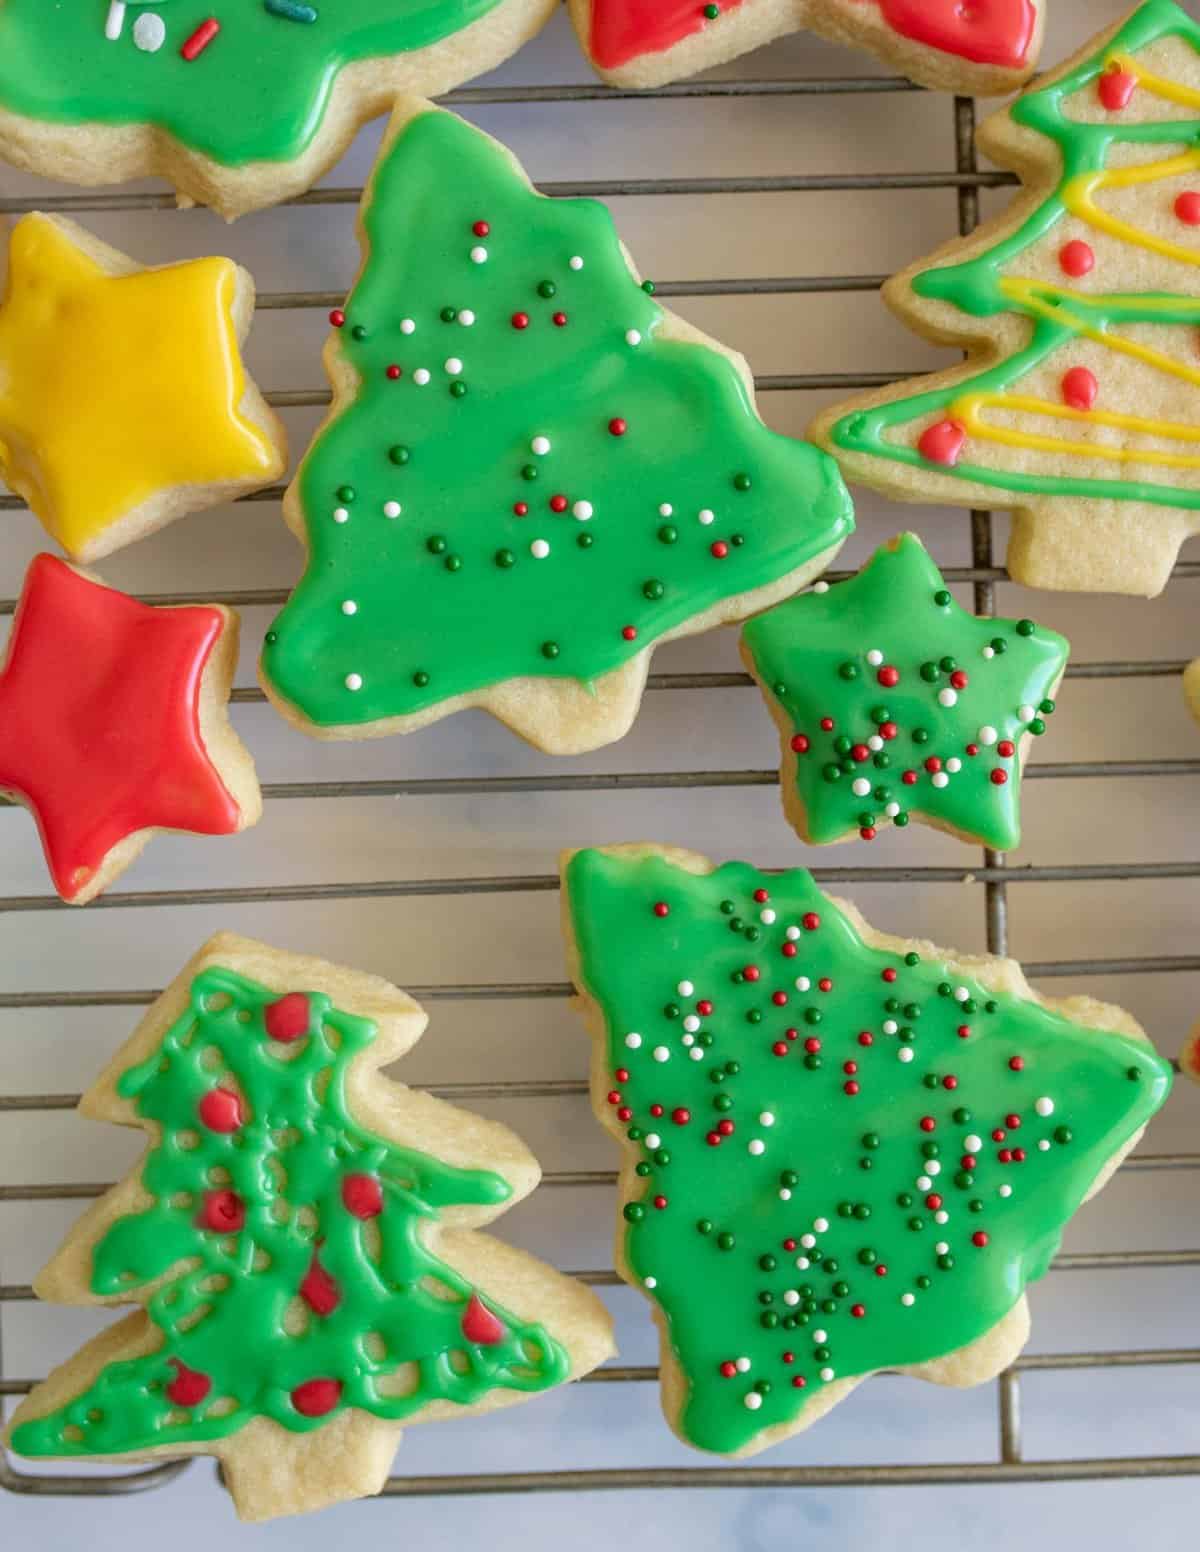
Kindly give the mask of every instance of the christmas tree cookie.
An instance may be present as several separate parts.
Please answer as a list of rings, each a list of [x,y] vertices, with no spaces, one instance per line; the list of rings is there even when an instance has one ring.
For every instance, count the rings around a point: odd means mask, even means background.
[[[361,224],[366,261],[326,352],[334,402],[288,493],[284,515],[309,552],[303,578],[267,636],[261,682],[287,718],[317,737],[344,738],[413,730],[467,706],[484,707],[542,750],[573,754],[621,737],[635,717],[654,644],[737,619],[790,595],[825,568],[854,524],[836,463],[812,447],[766,430],[757,416],[746,363],[665,311],[638,280],[601,204],[540,197],[505,149],[453,115],[411,101],[398,110],[368,192]]]
[[[1015,510],[1007,564],[1015,579],[1040,587],[1156,595],[1165,585],[1183,539],[1200,529],[1200,432],[1197,421],[1200,242],[1200,24],[1170,0],[1150,0],[981,129],[980,145],[994,161],[1018,171],[1026,187],[1009,212],[898,275],[885,288],[885,299],[903,320],[935,343],[966,348],[967,364],[862,396],[819,417],[812,434],[838,456],[845,473],[900,499]]]
[[[261,798],[252,760],[228,722],[227,705],[237,660],[239,617],[223,605],[150,607],[45,553],[30,565],[0,669],[0,792],[32,810],[55,889],[70,904],[84,904],[109,886],[160,829],[227,836],[258,822]]]
[[[594,1043],[592,1093],[598,1116],[622,1144],[618,1271],[651,1300],[661,1332],[663,1401],[670,1423],[688,1443],[725,1454],[750,1454],[809,1426],[873,1372],[888,1368],[956,1387],[990,1379],[1015,1359],[1030,1332],[1025,1286],[1047,1272],[1071,1214],[1104,1184],[1170,1091],[1171,1073],[1129,1014],[1083,996],[1052,1002],[1035,994],[1013,960],[964,956],[872,930],[853,907],[823,895],[806,871],[771,874],[653,845],[579,851],[564,863],[564,914],[571,970]]]
[[[997,93],[1012,90],[1032,74],[1040,49],[1046,0],[865,0],[725,0],[705,5],[694,0],[567,0],[581,44],[603,78],[624,86],[653,87],[733,59],[778,37],[806,27],[838,42],[863,47],[916,80],[937,88],[966,93]]]
[[[263,487],[282,474],[287,456],[284,429],[243,367],[240,350],[255,308],[251,275],[227,258],[206,258],[149,269],[108,247],[68,219],[34,214],[20,220],[11,233],[7,282],[0,308],[0,474],[72,557],[88,564],[182,516]],[[0,4],[0,32],[8,11]]]
[[[29,171],[90,186],[157,174],[173,184],[184,203],[208,204],[228,218],[279,202],[307,190],[343,154],[363,121],[389,110],[398,92],[438,94],[500,64],[540,30],[555,8],[554,0],[226,0],[196,7],[170,0],[0,0],[0,156]]]
[[[34,1284],[39,1296],[62,1303],[140,1304],[35,1388],[13,1417],[7,1443],[23,1456],[121,1461],[200,1454],[217,1456],[241,1517],[258,1521],[379,1491],[406,1423],[494,1410],[581,1375],[611,1354],[610,1320],[591,1291],[478,1230],[535,1188],[538,1163],[508,1129],[380,1076],[379,1069],[405,1055],[424,1031],[426,1016],[412,999],[384,981],[222,933],[208,943],[160,998],[80,1103],[84,1116],[145,1129],[150,1138],[140,1166],[89,1209]]]
[[[856,577],[830,588],[826,583],[748,622],[742,636],[742,653],[782,734],[782,788],[786,815],[804,840],[820,845],[859,836],[870,841],[885,824],[906,826],[911,818],[999,850],[1014,849],[1020,842],[1019,793],[1023,759],[1032,740],[1044,732],[1070,649],[1064,638],[1030,621],[974,617],[956,602],[919,538],[906,533],[879,550]]]

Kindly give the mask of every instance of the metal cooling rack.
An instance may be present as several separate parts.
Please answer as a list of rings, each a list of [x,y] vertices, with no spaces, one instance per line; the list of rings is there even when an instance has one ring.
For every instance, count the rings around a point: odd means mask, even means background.
[[[1021,1442],[1021,1376],[1032,1372],[1200,1365],[1199,1347],[1025,1355],[996,1380],[997,1442],[994,1460],[840,1466],[700,1465],[681,1468],[585,1469],[392,1477],[383,1492],[391,1497],[649,1488],[896,1486],[1200,1476],[1200,1454],[1027,1460]],[[547,195],[599,197],[832,191],[955,190],[962,234],[979,224],[979,190],[1016,185],[1011,174],[980,170],[975,159],[975,100],[957,97],[953,102],[954,168],[934,172],[552,182],[537,185]],[[772,786],[779,779],[772,769],[275,783],[262,787],[266,800]],[[1003,854],[984,849],[981,866],[817,866],[812,872],[822,884],[980,883],[983,887],[988,951],[1007,954],[1009,890],[1014,883],[1200,879],[1200,862],[1009,867]],[[87,909],[550,892],[559,888],[554,874],[307,884],[279,887],[117,891],[101,897]],[[464,89],[441,100],[453,107],[701,98],[822,97],[919,91],[902,78],[845,78],[681,83],[643,94],[587,85]],[[195,1464],[189,1459],[122,1474],[44,1475],[17,1469],[0,1451],[0,1490],[53,1497],[126,1495],[163,1486]],[[661,298],[874,292],[886,276],[851,274],[655,282]],[[19,215],[32,209],[74,214],[174,209],[170,194],[91,193],[0,200],[0,215]],[[1200,971],[1199,956],[1024,961],[1031,979]],[[1200,759],[1036,763],[1026,780],[1200,775]],[[976,613],[994,614],[995,587],[1008,573],[995,563],[992,515],[973,511],[971,567],[942,569],[948,582],[973,584]],[[0,993],[0,1009],[146,1007],[159,994],[154,989]],[[420,1002],[565,999],[573,990],[565,982],[409,986]],[[1054,1272],[1200,1267],[1200,1249],[1059,1254]],[[455,1101],[567,1098],[589,1092],[582,1080],[456,1083],[432,1086],[430,1092]],[[829,389],[846,392],[893,382],[895,373],[776,374],[755,379],[759,392]],[[1082,679],[1164,678],[1181,674],[1182,660],[1072,663],[1066,677]],[[107,1186],[79,1182],[0,1186],[0,1203],[95,1199]],[[649,690],[709,690],[752,685],[743,673],[658,673],[649,678]],[[341,303],[342,292],[267,292],[257,297],[260,309],[326,309]],[[78,1094],[0,1095],[0,1114],[71,1110]],[[1122,1165],[1127,1172],[1200,1170],[1199,1153],[1139,1154]],[[583,1378],[585,1384],[656,1383],[656,1367],[609,1365]],[[614,1188],[616,1171],[556,1171],[543,1176],[543,1186]],[[358,206],[361,187],[315,189],[288,203],[299,206]],[[70,910],[53,896],[0,896],[0,914]],[[284,589],[205,593],[235,607],[279,605]],[[327,390],[267,392],[268,402],[279,408],[326,405]],[[24,1395],[36,1381],[5,1377],[0,1343],[0,1397]],[[0,1305],[34,1299],[30,1285],[0,1284]],[[614,1270],[573,1271],[592,1287],[620,1286]],[[1200,578],[1200,560],[1175,566],[1172,580]],[[188,602],[193,594],[140,594],[152,604]],[[278,502],[283,487],[271,487],[243,499]],[[261,690],[235,690],[233,703],[260,702]],[[0,510],[22,510],[19,498],[2,496]],[[0,599],[0,615],[12,614],[15,599]]]

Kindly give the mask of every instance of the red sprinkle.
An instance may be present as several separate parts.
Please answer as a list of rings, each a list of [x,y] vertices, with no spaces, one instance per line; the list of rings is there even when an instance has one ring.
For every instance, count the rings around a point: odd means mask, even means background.
[[[969,683],[969,676],[964,670],[955,670],[950,677],[950,685],[957,690],[965,689]]]
[[[894,740],[898,736],[899,730],[898,726],[895,722],[889,721],[880,725],[878,730],[881,737],[886,741]]]
[[[828,732],[833,731],[835,724],[833,719],[829,717],[825,717],[821,719],[820,724],[822,731]]]
[[[873,1045],[873,1035],[867,1031],[862,1031],[857,1035],[857,1040],[860,1045],[866,1047]]]
[[[943,1206],[943,1199],[940,1194],[934,1193],[930,1193],[925,1199],[927,1207],[932,1211],[937,1211]]]
[[[818,989],[823,993],[827,993],[833,990],[833,983],[831,979],[827,977],[823,977],[818,980]]]
[[[1005,1125],[1010,1129],[1014,1130],[1019,1128],[1021,1124],[1021,1119],[1019,1115],[1015,1113],[1011,1113],[1005,1116]]]
[[[786,1056],[788,1049],[786,1041],[775,1041],[771,1048],[774,1055],[778,1057]]]
[[[805,734],[797,734],[791,740],[790,746],[793,753],[808,753],[810,746],[810,740]]]
[[[632,1111],[628,1106],[623,1106],[616,1111],[617,1119],[623,1122],[627,1122],[632,1119]]]
[[[803,1376],[797,1375],[793,1377],[792,1382],[793,1387],[798,1388],[805,1388],[807,1381]]]
[[[549,501],[549,506],[552,511],[560,514],[566,510],[568,505],[568,498],[564,495],[559,493],[552,496]]]
[[[860,1084],[852,1078],[843,1085],[846,1094],[853,1097],[860,1092]]]
[[[210,17],[203,21],[187,39],[179,50],[184,61],[193,62],[216,36],[220,30],[220,23],[214,18]]]
[[[944,1089],[954,1091],[958,1085],[958,1079],[953,1075],[948,1075],[942,1079]]]
[[[566,313],[560,311],[552,314],[552,321],[556,327],[565,327],[568,320]]]
[[[672,1112],[672,1121],[677,1125],[686,1125],[691,1120],[691,1113],[686,1107],[677,1107]]]
[[[781,952],[784,957],[792,958],[797,956],[798,950],[794,941],[786,940],[781,947]]]
[[[390,380],[394,381],[399,379],[402,375],[402,368],[397,364],[389,364],[386,369],[386,377]]]
[[[1008,1065],[1011,1070],[1016,1071],[1021,1071],[1024,1067],[1024,1059],[1019,1054],[1010,1058]]]
[[[772,1001],[775,1006],[781,1007],[786,1005],[788,1000],[787,993],[780,991],[776,991],[772,996]]]
[[[802,925],[805,930],[811,932],[818,930],[821,923],[821,918],[816,912],[807,912],[802,918]]]
[[[895,982],[897,978],[897,971],[892,967],[887,967],[881,973],[882,980],[890,984]]]
[[[513,510],[514,514],[519,517],[523,517],[527,515],[529,510],[527,502],[522,501],[514,502]]]
[[[661,1210],[666,1208],[668,1204],[668,1200],[665,1196],[660,1194],[653,1197],[653,1206],[657,1209]]]
[[[518,311],[511,316],[511,323],[513,328],[519,330],[524,330],[529,326],[530,320],[528,313]]]
[[[990,777],[991,783],[995,785],[1000,786],[1007,784],[1009,778],[1007,772],[998,768],[992,771]]]
[[[743,974],[745,980],[751,982],[757,982],[760,978],[760,971],[758,967],[754,965],[749,965],[744,967]]]
[[[477,220],[472,227],[473,234],[478,237],[487,237],[490,233],[490,224],[485,220]]]
[[[728,1119],[722,1119],[717,1125],[716,1130],[720,1136],[728,1136],[733,1134],[735,1130],[735,1125],[733,1121]]]
[[[622,628],[621,635],[627,641],[632,641],[636,639],[638,633],[636,627],[628,625]]]
[[[714,1005],[711,1000],[703,999],[697,1002],[696,1007],[697,1013],[704,1017],[710,1016],[714,1009]]]
[[[627,430],[627,422],[622,417],[615,417],[608,422],[608,429],[611,434],[618,437],[624,435]]]
[[[757,904],[765,904],[770,900],[769,892],[764,888],[760,887],[754,891],[753,898]]]
[[[851,1315],[856,1318],[863,1318],[866,1314],[866,1307],[859,1302],[851,1306]]]
[[[650,1110],[651,1116],[657,1119],[664,1114],[664,1106],[660,1103],[651,1104]]]
[[[997,745],[997,753],[1003,758],[1011,758],[1015,752],[1015,746],[1011,740],[1001,740]]]
[[[934,1131],[936,1127],[936,1122],[933,1117],[925,1116],[919,1122],[920,1129],[925,1132],[930,1133]]]
[[[345,311],[339,308],[335,308],[329,314],[329,321],[332,326],[339,329],[343,327],[345,323]]]
[[[972,1236],[972,1243],[977,1247],[981,1248],[986,1247],[989,1242],[989,1235],[984,1231],[976,1231]]]
[[[822,1043],[819,1037],[812,1036],[807,1038],[804,1043],[804,1047],[807,1053],[812,1054],[818,1053],[822,1047]]]
[[[653,909],[655,916],[661,919],[667,917],[670,912],[670,906],[665,902],[660,901],[655,903]]]
[[[716,541],[710,547],[710,552],[714,558],[721,559],[728,557],[729,549],[726,541]]]
[[[732,1378],[737,1374],[736,1364],[730,1360],[726,1360],[719,1365],[719,1371],[722,1376],[728,1378]]]
[[[966,1039],[971,1035],[971,1029],[969,1025],[964,1024],[959,1026],[958,1025],[957,1033],[959,1038]]]
[[[904,785],[915,785],[919,779],[916,771],[909,770],[904,772],[901,779]]]
[[[900,673],[894,666],[885,666],[878,669],[877,679],[881,686],[888,688],[894,688],[900,681]]]

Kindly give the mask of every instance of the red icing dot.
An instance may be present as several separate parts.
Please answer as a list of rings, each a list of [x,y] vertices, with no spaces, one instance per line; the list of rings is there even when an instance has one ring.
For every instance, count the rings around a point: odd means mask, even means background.
[[[894,666],[884,666],[879,669],[876,677],[881,686],[888,688],[894,688],[900,681],[900,673]]]
[[[397,364],[394,363],[387,366],[385,375],[390,380],[394,381],[399,379],[402,375],[402,368]]]
[[[340,1381],[328,1378],[317,1378],[302,1383],[291,1392],[291,1400],[294,1407],[302,1416],[317,1417],[325,1415],[334,1409],[340,1401],[342,1386]]]
[[[473,223],[472,230],[473,234],[478,237],[487,237],[490,233],[490,224],[485,220],[478,220]]]
[[[691,1120],[691,1113],[686,1107],[677,1107],[672,1112],[672,1121],[677,1125],[685,1125]]]
[[[325,1316],[333,1312],[341,1302],[341,1292],[336,1282],[320,1264],[318,1254],[314,1251],[311,1263],[299,1287],[300,1296],[315,1314]]]
[[[628,641],[632,641],[636,639],[638,633],[636,627],[628,625],[622,628],[621,634],[624,640]]]
[[[513,328],[519,330],[525,330],[529,325],[530,319],[528,314],[520,311],[513,314],[511,318],[511,323]]]
[[[561,311],[552,314],[552,321],[556,327],[565,327],[568,321],[567,314]]]
[[[1065,244],[1059,255],[1060,266],[1065,274],[1072,278],[1081,278],[1091,272],[1095,266],[1095,254],[1090,245],[1079,239],[1075,239]]]
[[[790,745],[792,752],[799,754],[808,753],[810,746],[810,740],[805,734],[797,734],[791,740]]]
[[[1189,191],[1179,195],[1175,202],[1174,208],[1177,218],[1183,223],[1190,226],[1200,225],[1200,193]]]
[[[290,1043],[307,1035],[310,1027],[310,1004],[306,994],[296,992],[287,994],[264,1008],[264,1024],[266,1032],[271,1039],[285,1043]]]
[[[950,419],[935,423],[923,432],[918,443],[918,451],[927,461],[945,466],[955,466],[959,461],[966,438],[966,428],[960,421]]]
[[[628,429],[626,420],[620,417],[615,417],[608,422],[608,429],[611,434],[616,437],[623,436]]]
[[[166,1394],[174,1405],[185,1408],[191,1408],[200,1404],[211,1391],[212,1382],[208,1375],[188,1367],[175,1357],[168,1360],[175,1368],[176,1372],[174,1379],[166,1386]]]
[[[811,932],[818,930],[820,926],[821,922],[820,916],[814,912],[807,912],[802,918],[802,925],[805,930]]]
[[[987,1246],[989,1242],[989,1235],[984,1231],[976,1231],[972,1236],[972,1243],[977,1247],[982,1248]]]
[[[552,511],[556,513],[561,513],[565,511],[568,505],[568,500],[566,496],[558,492],[549,499],[549,506]]]
[[[1063,401],[1069,408],[1085,412],[1092,410],[1098,396],[1099,384],[1094,374],[1086,367],[1079,366],[1070,369],[1063,377],[1061,387]]]
[[[653,911],[655,916],[661,919],[667,917],[670,912],[670,907],[666,902],[660,901],[654,904]]]
[[[993,785],[1001,786],[1007,783],[1008,779],[1007,773],[1001,769],[996,769],[991,772],[990,779]]]
[[[218,1087],[211,1090],[202,1097],[198,1108],[200,1121],[211,1131],[223,1134],[234,1133],[240,1126],[243,1120],[241,1103],[238,1095],[227,1089]]]
[[[1136,89],[1137,81],[1135,75],[1121,69],[1115,62],[1100,76],[1098,84],[1098,92],[1102,105],[1110,112],[1118,112],[1127,107]]]
[[[347,1175],[342,1182],[342,1201],[347,1210],[355,1217],[364,1220],[375,1217],[382,1212],[383,1200],[381,1185],[376,1176],[363,1173]]]
[[[477,1294],[472,1293],[461,1321],[461,1329],[467,1340],[478,1345],[497,1345],[504,1337],[504,1328],[502,1322],[480,1299]]]
[[[237,1233],[245,1224],[245,1208],[241,1198],[232,1190],[225,1189],[205,1192],[201,1218],[204,1227],[220,1233]]]
[[[714,558],[720,559],[727,558],[729,551],[729,547],[725,541],[716,541],[710,547],[710,552]]]
[[[339,308],[335,308],[328,315],[330,324],[334,327],[339,329],[344,326],[345,320],[345,312]]]

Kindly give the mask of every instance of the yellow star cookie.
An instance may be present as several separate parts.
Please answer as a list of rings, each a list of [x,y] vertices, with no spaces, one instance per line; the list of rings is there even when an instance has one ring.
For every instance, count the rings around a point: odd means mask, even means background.
[[[248,273],[226,258],[209,258],[146,269],[67,220],[35,214],[18,221],[11,234],[7,283],[0,309],[0,473],[74,559],[89,563],[182,515],[264,486],[279,477],[286,463],[285,432],[243,367],[239,349],[253,315],[254,285]]]

